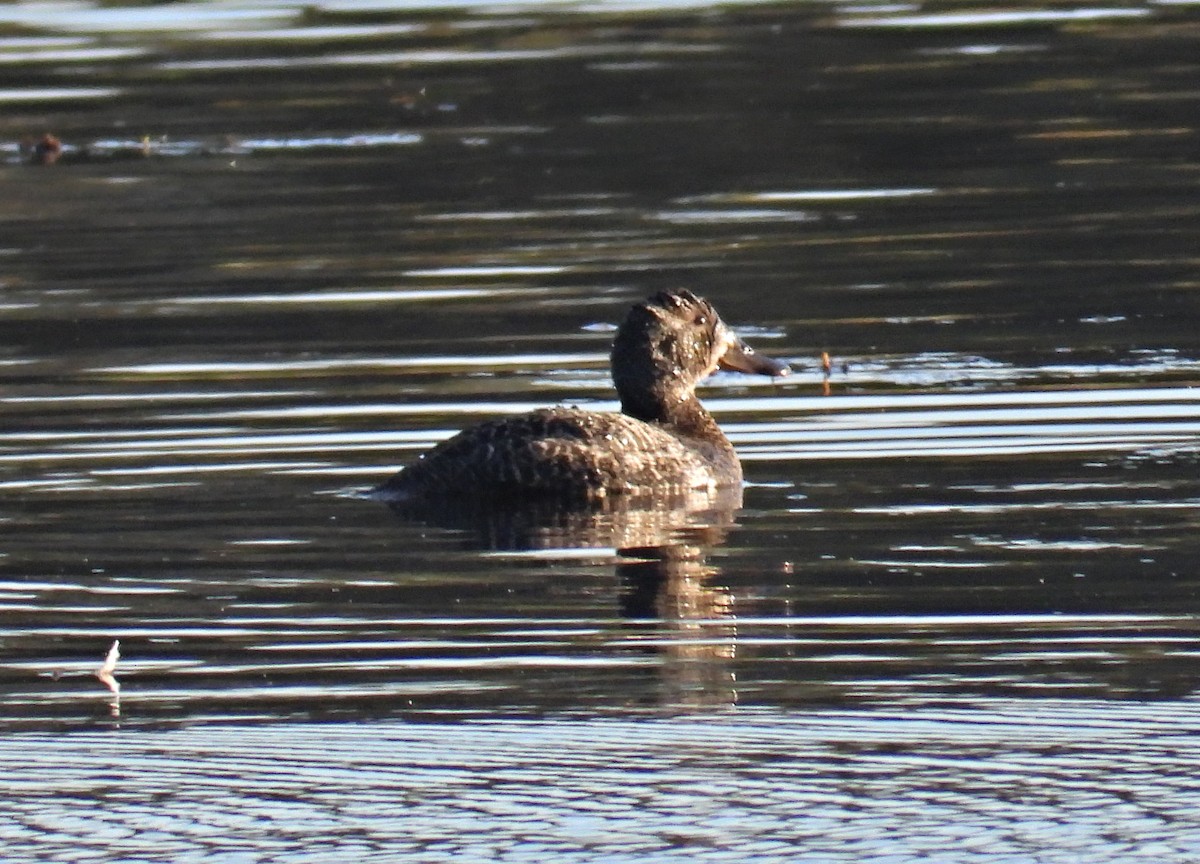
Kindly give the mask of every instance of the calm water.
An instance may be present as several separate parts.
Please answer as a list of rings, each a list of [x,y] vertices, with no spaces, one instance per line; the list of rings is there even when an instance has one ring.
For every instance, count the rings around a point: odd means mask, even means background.
[[[1195,861],[1200,854],[1200,569],[1200,388],[1200,141],[1196,126],[1200,7],[1188,2],[1003,7],[984,4],[464,4],[253,3],[0,7],[0,524],[0,834],[5,860],[240,861]],[[797,369],[784,381],[718,374],[702,393],[744,457],[743,499],[640,502],[611,512],[398,514],[357,494],[468,422],[560,402],[613,409],[606,350],[627,306],[657,289],[683,285],[709,297],[749,341]],[[117,639],[119,700],[94,674]],[[55,164],[32,164],[44,133],[63,142]]]

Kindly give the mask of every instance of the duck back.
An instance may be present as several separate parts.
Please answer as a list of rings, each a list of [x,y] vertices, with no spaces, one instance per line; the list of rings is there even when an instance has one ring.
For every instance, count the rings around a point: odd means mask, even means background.
[[[565,498],[600,498],[609,493],[656,489],[682,491],[740,484],[742,477],[740,466],[728,440],[685,440],[657,425],[623,415],[557,407],[483,423],[465,430],[440,444],[378,489],[380,496],[396,500],[472,495],[491,497],[541,495]]]

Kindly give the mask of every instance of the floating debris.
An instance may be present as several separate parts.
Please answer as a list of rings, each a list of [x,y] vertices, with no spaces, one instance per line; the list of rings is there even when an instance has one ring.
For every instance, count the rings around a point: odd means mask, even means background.
[[[52,134],[47,133],[33,144],[30,150],[30,160],[33,164],[44,165],[51,165],[57,162],[62,153],[63,149],[61,140]]]
[[[119,697],[120,691],[120,684],[113,674],[120,656],[119,645],[119,640],[114,640],[103,664],[95,673],[97,678],[108,687],[115,697]]]

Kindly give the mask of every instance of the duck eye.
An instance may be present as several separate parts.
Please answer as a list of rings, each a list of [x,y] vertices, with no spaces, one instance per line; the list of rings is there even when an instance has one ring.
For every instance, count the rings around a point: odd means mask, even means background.
[[[694,323],[702,326],[707,324],[707,317],[703,314],[699,314],[694,318]]]

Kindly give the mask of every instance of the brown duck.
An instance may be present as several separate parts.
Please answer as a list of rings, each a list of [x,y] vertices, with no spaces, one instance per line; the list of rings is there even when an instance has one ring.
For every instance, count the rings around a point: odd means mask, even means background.
[[[557,407],[486,422],[466,429],[427,452],[375,491],[380,498],[411,503],[457,497],[527,499],[534,496],[592,500],[619,493],[677,492],[740,485],[743,474],[734,448],[695,394],[695,386],[718,368],[783,377],[791,371],[784,363],[758,355],[723,323],[710,303],[686,290],[664,291],[633,307],[615,337],[610,366],[621,404],[622,414]]]

